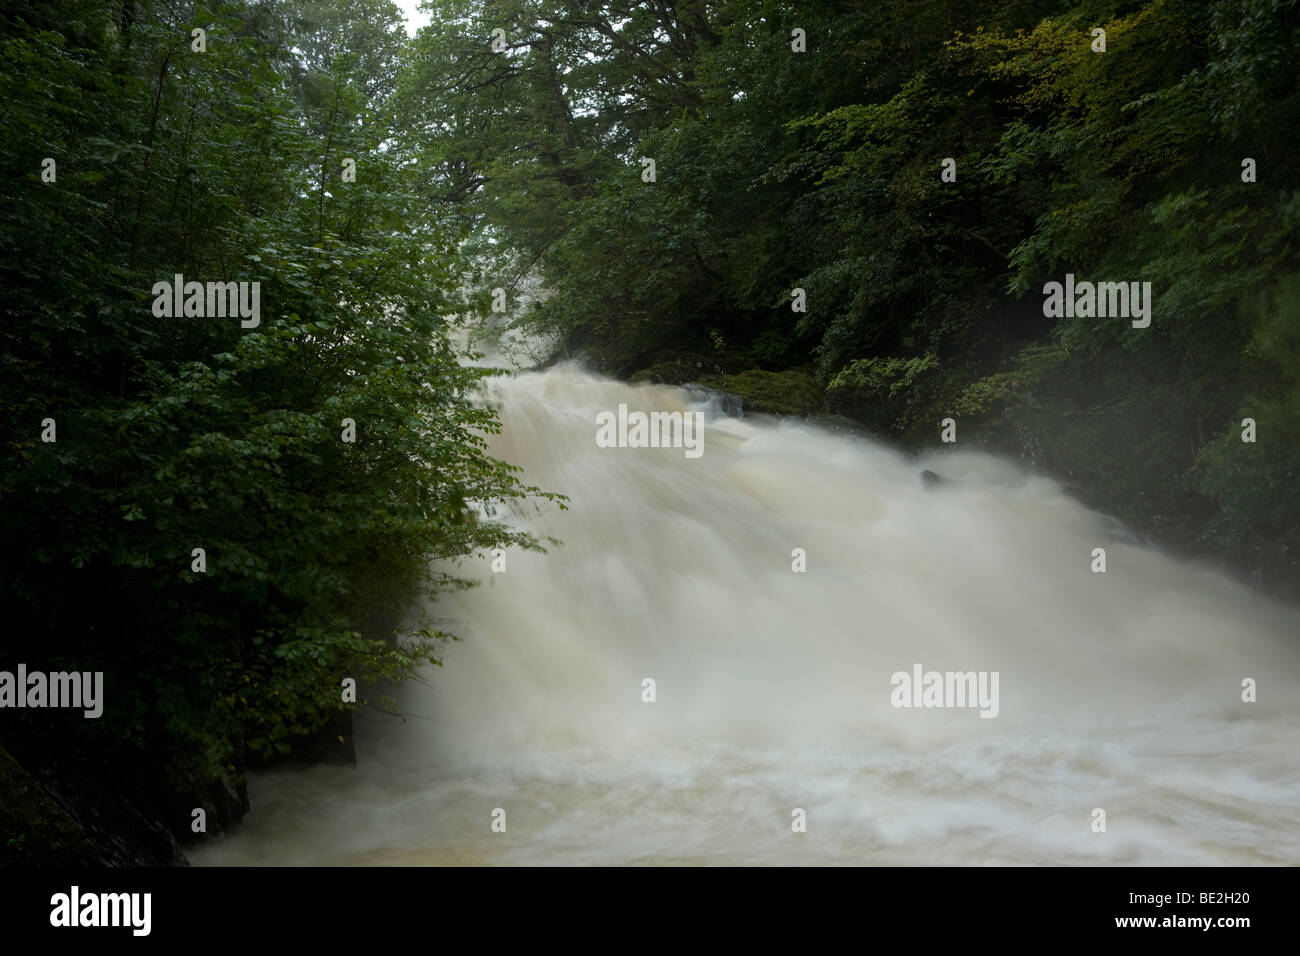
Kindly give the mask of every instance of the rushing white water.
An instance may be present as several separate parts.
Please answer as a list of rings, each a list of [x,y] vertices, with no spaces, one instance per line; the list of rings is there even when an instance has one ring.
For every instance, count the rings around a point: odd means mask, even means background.
[[[793,423],[715,417],[705,425],[703,457],[689,460],[679,448],[597,448],[595,414],[610,409],[686,409],[684,391],[657,387],[634,388],[565,368],[500,380],[491,387],[505,424],[492,453],[525,468],[527,481],[571,496],[570,510],[531,506],[509,520],[566,542],[546,555],[510,552],[505,573],[491,574],[488,557],[461,570],[486,582],[437,609],[464,638],[428,676],[432,688],[406,687],[401,707],[428,719],[358,727],[358,766],[270,774],[251,781],[252,810],[238,834],[191,854],[194,863],[346,864],[537,863],[1148,864],[1300,863],[1300,613],[1258,598],[1228,579],[1132,544],[1049,482],[987,455],[947,449],[917,463],[881,445]],[[999,672],[999,715],[985,720],[973,709],[892,708],[891,675],[918,665],[937,671]],[[918,477],[926,467],[949,480],[928,491]],[[1242,702],[1242,679],[1258,681],[1258,703]],[[807,573],[792,573],[792,549],[806,549]],[[1107,549],[1107,573],[1090,570],[1095,547]],[[807,833],[792,833],[793,809],[806,810]],[[493,809],[506,810],[507,832],[492,832]],[[1106,810],[1106,832],[1092,832],[1093,808]],[[656,681],[656,701],[642,702],[642,679]]]

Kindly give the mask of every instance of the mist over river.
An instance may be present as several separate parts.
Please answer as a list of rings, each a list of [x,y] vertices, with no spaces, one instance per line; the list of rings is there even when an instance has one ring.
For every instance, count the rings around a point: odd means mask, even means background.
[[[500,518],[565,543],[545,554],[509,551],[505,573],[491,573],[489,555],[459,569],[483,586],[443,598],[435,613],[465,640],[446,649],[445,666],[399,692],[406,723],[357,720],[357,766],[277,772],[250,779],[251,810],[238,833],[190,852],[194,864],[1300,864],[1300,614],[1215,573],[1137,545],[1110,521],[1009,462],[954,446],[916,460],[880,444],[790,421],[726,417],[676,388],[627,385],[566,367],[494,380],[488,389],[504,425],[491,454],[524,467],[527,482],[570,496],[569,511],[544,503]],[[619,408],[707,412],[701,457],[688,459],[681,448],[598,448],[595,416]],[[971,707],[893,707],[891,674],[924,670],[998,672],[998,714],[987,720]],[[1092,550],[1106,548],[1107,572],[1092,572]],[[1257,680],[1258,702],[1242,702],[1244,678]],[[792,572],[793,549],[805,549],[807,573]],[[807,832],[792,832],[793,810],[806,811]],[[1105,809],[1106,832],[1093,832],[1093,808]],[[506,832],[492,831],[494,809],[506,811]],[[642,702],[645,679],[654,679],[655,702]],[[924,488],[924,468],[947,480]]]

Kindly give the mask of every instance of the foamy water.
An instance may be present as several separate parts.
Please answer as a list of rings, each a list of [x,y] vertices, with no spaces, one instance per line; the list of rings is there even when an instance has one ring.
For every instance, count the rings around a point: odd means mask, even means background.
[[[700,458],[688,459],[680,448],[597,448],[595,414],[616,409],[687,410],[689,396],[677,388],[627,386],[564,368],[494,381],[490,390],[505,425],[491,452],[524,468],[526,481],[570,496],[570,510],[530,505],[505,520],[566,542],[546,555],[510,551],[506,573],[491,574],[488,556],[460,568],[485,584],[436,608],[463,637],[421,686],[403,688],[401,709],[420,716],[400,725],[358,722],[358,766],[261,775],[250,782],[252,809],[239,833],[190,854],[200,864],[518,864],[721,863],[804,864],[1300,864],[1300,615],[1214,573],[1136,546],[1049,481],[958,445],[916,462],[879,444],[789,422],[711,417]],[[975,709],[892,708],[891,675],[920,663],[926,670],[999,672],[999,716],[982,720]],[[918,477],[928,467],[949,481],[928,491]],[[1258,703],[1242,702],[1242,678],[1258,681]],[[1107,549],[1107,573],[1092,573],[1092,549]],[[793,548],[806,550],[807,573],[791,572]],[[1093,808],[1106,810],[1106,833],[1092,832]],[[794,809],[806,811],[807,833],[791,832]],[[506,811],[507,832],[492,832],[493,809]],[[656,702],[642,702],[643,679],[655,680]]]

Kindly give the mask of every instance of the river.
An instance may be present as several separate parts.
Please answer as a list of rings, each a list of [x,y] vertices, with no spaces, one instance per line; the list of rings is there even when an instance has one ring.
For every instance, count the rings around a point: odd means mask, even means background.
[[[510,551],[504,573],[492,573],[489,555],[460,567],[483,586],[445,598],[436,611],[465,641],[448,646],[444,665],[400,693],[407,722],[357,721],[358,766],[269,773],[250,780],[252,808],[239,832],[189,853],[194,864],[1300,864],[1300,615],[1218,574],[1138,545],[1115,524],[1066,496],[1055,482],[957,444],[916,460],[879,443],[790,421],[726,417],[678,388],[634,387],[564,366],[492,382],[504,429],[490,440],[493,454],[525,468],[524,480],[571,497],[569,510],[532,504],[505,519],[565,542],[545,555]],[[598,448],[595,416],[623,404],[634,410],[708,410],[699,458],[675,448]],[[968,706],[898,707],[892,675],[926,670],[998,674],[996,717]],[[1243,679],[1256,680],[1258,701],[1243,702]],[[1094,548],[1106,549],[1106,573],[1092,571]],[[806,572],[792,572],[793,549],[804,549]],[[922,484],[923,468],[944,477],[936,488]]]

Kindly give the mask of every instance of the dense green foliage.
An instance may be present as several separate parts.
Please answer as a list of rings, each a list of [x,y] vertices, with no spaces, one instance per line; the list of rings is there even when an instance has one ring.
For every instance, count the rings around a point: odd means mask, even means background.
[[[350,0],[273,4],[221,3],[191,7],[136,0],[119,4],[41,2],[6,12],[0,44],[0,136],[6,199],[0,207],[3,361],[0,396],[4,426],[0,576],[6,611],[3,669],[105,671],[105,716],[88,721],[78,712],[6,711],[2,742],[25,763],[94,759],[130,778],[133,767],[181,759],[197,781],[241,774],[244,760],[289,752],[293,739],[320,729],[342,708],[341,678],[399,681],[433,658],[443,634],[407,609],[419,594],[464,583],[429,571],[430,562],[537,542],[477,516],[476,503],[507,502],[537,494],[483,450],[496,416],[471,401],[483,371],[459,365],[444,326],[444,291],[458,286],[458,234],[427,196],[431,184],[411,158],[425,147],[391,113],[406,33],[391,3]],[[192,281],[260,281],[261,322],[245,329],[237,317],[155,317],[152,286],[178,273]],[[343,181],[343,159],[356,159],[356,182]],[[194,27],[206,29],[206,51],[192,49]],[[41,178],[46,156],[56,161],[54,182]],[[206,570],[191,569],[196,547],[206,551]],[[355,422],[355,442],[343,441],[344,418]],[[51,418],[56,441],[41,440]]]
[[[396,682],[434,658],[443,632],[417,612],[423,596],[465,584],[433,562],[538,542],[478,517],[479,506],[544,496],[484,450],[496,416],[472,400],[484,372],[458,362],[446,316],[492,315],[493,290],[506,290],[507,316],[552,351],[636,380],[701,383],[739,394],[753,411],[845,416],[913,445],[935,443],[941,417],[957,418],[960,440],[1016,453],[1170,545],[1231,560],[1273,593],[1300,594],[1300,261],[1299,3],[1294,0],[826,0],[805,5],[777,0],[428,0],[432,23],[409,41],[389,0],[39,0],[0,12],[0,124],[5,202],[0,205],[0,405],[4,430],[0,575],[6,618],[2,667],[106,672],[105,717],[8,711],[0,736],[6,781],[116,773],[173,794],[159,813],[182,834],[203,788],[330,726],[341,710],[340,677]],[[1149,329],[1123,318],[1045,318],[1041,289],[1069,273],[1095,281],[1151,281],[1156,301]],[[155,315],[153,286],[180,273],[193,282],[260,282],[261,319]],[[37,800],[14,815],[51,820],[66,859],[81,852],[75,824]],[[1240,440],[1244,417],[1258,422],[1258,443]]]
[[[1274,593],[1300,593],[1296,557],[1300,542],[1300,271],[1297,267],[1300,7],[1294,0],[961,0],[795,3],[770,0],[664,3],[437,0],[433,25],[418,38],[414,73],[439,117],[458,117],[429,158],[486,256],[479,294],[533,277],[549,291],[542,302],[512,304],[514,320],[554,336],[557,356],[580,356],[617,375],[725,383],[753,370],[815,376],[824,408],[915,444],[937,442],[941,417],[957,417],[960,439],[1022,454],[1096,502],[1180,549],[1230,558]],[[1125,318],[1044,318],[1042,286],[1069,273],[1094,281],[1151,281],[1155,300],[1152,326],[1135,330]],[[492,28],[504,29],[509,47],[494,56],[485,43]],[[1258,443],[1240,441],[1244,417],[1258,422]],[[1243,182],[1244,158],[1258,163],[1258,182]],[[760,401],[768,411],[807,404],[794,394],[791,402]],[[807,312],[792,311],[793,289],[806,290]],[[656,160],[656,181],[642,179],[642,157]],[[944,158],[956,160],[956,182],[940,178]],[[806,53],[791,48],[795,28],[806,31]],[[1092,30],[1106,30],[1106,51],[1094,52]]]

